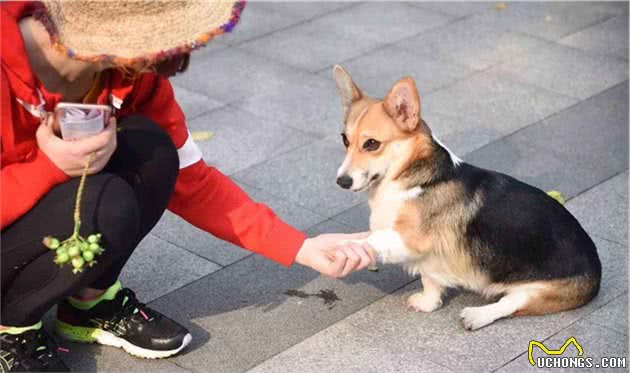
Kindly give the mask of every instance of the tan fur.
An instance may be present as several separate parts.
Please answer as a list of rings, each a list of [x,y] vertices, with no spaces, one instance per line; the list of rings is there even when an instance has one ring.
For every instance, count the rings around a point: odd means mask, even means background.
[[[436,274],[434,280],[439,282],[443,286],[459,285],[478,292],[490,283],[488,276],[475,267],[473,259],[469,254],[471,250],[465,243],[465,228],[469,222],[475,215],[478,205],[464,206],[463,193],[463,186],[456,182],[449,182],[438,186],[414,200],[408,201],[400,211],[395,227],[409,248],[416,251],[424,257],[421,261],[408,266],[411,272],[426,274],[432,273]]]
[[[590,301],[588,294],[591,294],[595,286],[597,286],[596,281],[587,277],[582,276],[570,278],[546,281],[541,281],[530,283],[540,285],[540,289],[533,294],[526,305],[513,314],[512,316],[541,315],[574,309],[583,305]]]
[[[431,158],[433,151],[431,144],[432,141],[430,132],[426,131],[419,131],[409,138],[410,144],[410,150],[402,159],[391,172],[391,179],[394,180],[398,179],[409,167],[414,160]],[[421,177],[428,178],[428,175],[415,175]]]
[[[360,121],[361,118],[365,115],[367,110],[377,101],[369,98],[363,98],[351,104],[351,106],[348,115],[345,121],[345,131],[347,134],[351,134],[355,132],[356,127]]]

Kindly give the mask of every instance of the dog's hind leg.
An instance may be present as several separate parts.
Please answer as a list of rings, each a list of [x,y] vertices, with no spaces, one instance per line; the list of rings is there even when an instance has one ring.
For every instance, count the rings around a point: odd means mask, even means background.
[[[518,285],[504,286],[506,295],[501,298],[497,303],[479,307],[468,307],[463,309],[460,315],[466,329],[473,330],[483,327],[501,318],[511,316],[541,315],[569,310],[579,307],[587,303],[598,294],[600,283],[599,276],[589,276],[585,275],[562,279],[530,282]]]
[[[525,285],[512,288],[496,303],[478,307],[465,307],[460,314],[465,329],[470,330],[475,330],[483,327],[501,318],[507,317],[512,315],[525,306],[530,302],[532,295],[536,292],[531,287]]]
[[[596,296],[599,290],[600,282],[599,276],[592,276],[585,275],[562,279],[543,281],[536,283],[539,288],[536,293],[536,296],[531,298],[529,302],[515,313],[514,316],[537,315],[541,315],[573,309],[581,306],[587,303]]]

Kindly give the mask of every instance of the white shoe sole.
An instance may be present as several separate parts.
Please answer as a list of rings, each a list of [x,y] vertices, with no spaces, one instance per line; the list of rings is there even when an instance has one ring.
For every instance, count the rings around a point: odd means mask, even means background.
[[[103,345],[116,347],[124,349],[128,353],[134,356],[147,359],[158,359],[170,357],[178,353],[191,343],[192,337],[190,333],[186,334],[181,344],[178,348],[170,350],[151,350],[134,345],[126,340],[104,330],[95,328],[71,327],[69,325],[57,320],[56,334],[69,341],[85,343],[97,343]]]
[[[172,356],[178,353],[186,347],[191,342],[192,338],[190,333],[185,336],[181,344],[178,348],[171,350],[150,350],[136,346],[127,341],[108,332],[102,331],[96,338],[96,343],[104,345],[122,348],[124,350],[128,353],[134,356],[147,359],[160,359]]]

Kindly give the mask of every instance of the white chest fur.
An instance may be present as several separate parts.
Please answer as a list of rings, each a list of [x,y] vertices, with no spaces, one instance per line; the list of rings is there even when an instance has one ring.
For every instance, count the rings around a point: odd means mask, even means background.
[[[376,190],[371,191],[369,200],[369,204],[371,212],[370,219],[370,230],[374,231],[380,229],[392,229],[397,219],[401,209],[404,204],[411,199],[415,198],[423,192],[420,186],[409,189],[404,189],[400,183],[394,182],[379,185]]]
[[[403,206],[408,200],[416,197],[422,193],[422,188],[403,189],[399,183],[388,183],[383,185],[371,192],[369,203],[371,211],[370,222],[370,229],[372,233],[367,240],[370,245],[377,251],[379,257],[379,261],[386,263],[403,263],[409,260],[412,254],[404,242],[399,233],[394,228],[400,212]]]
[[[442,255],[433,255],[432,251],[420,256],[417,250],[409,250],[402,237],[408,232],[397,232],[396,223],[405,204],[423,193],[422,188],[403,189],[399,183],[388,183],[371,192],[369,203],[371,209],[370,222],[371,234],[366,241],[377,251],[379,261],[383,263],[395,263],[404,264],[407,270],[414,275],[420,274],[431,278],[435,283],[445,287],[462,286],[469,289],[476,290],[482,289],[487,286],[488,280],[483,274],[470,269],[460,260],[455,260],[451,257],[447,258]],[[438,242],[446,242],[449,240],[438,240]]]

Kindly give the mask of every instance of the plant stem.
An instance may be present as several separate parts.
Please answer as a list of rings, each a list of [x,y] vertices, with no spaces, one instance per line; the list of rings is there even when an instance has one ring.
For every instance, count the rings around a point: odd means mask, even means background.
[[[93,159],[95,152],[90,154],[83,171],[79,185],[76,198],[74,212],[74,229],[73,234],[71,238],[77,238],[79,235],[80,225],[81,227],[80,211],[81,201],[86,178],[89,167]]]

